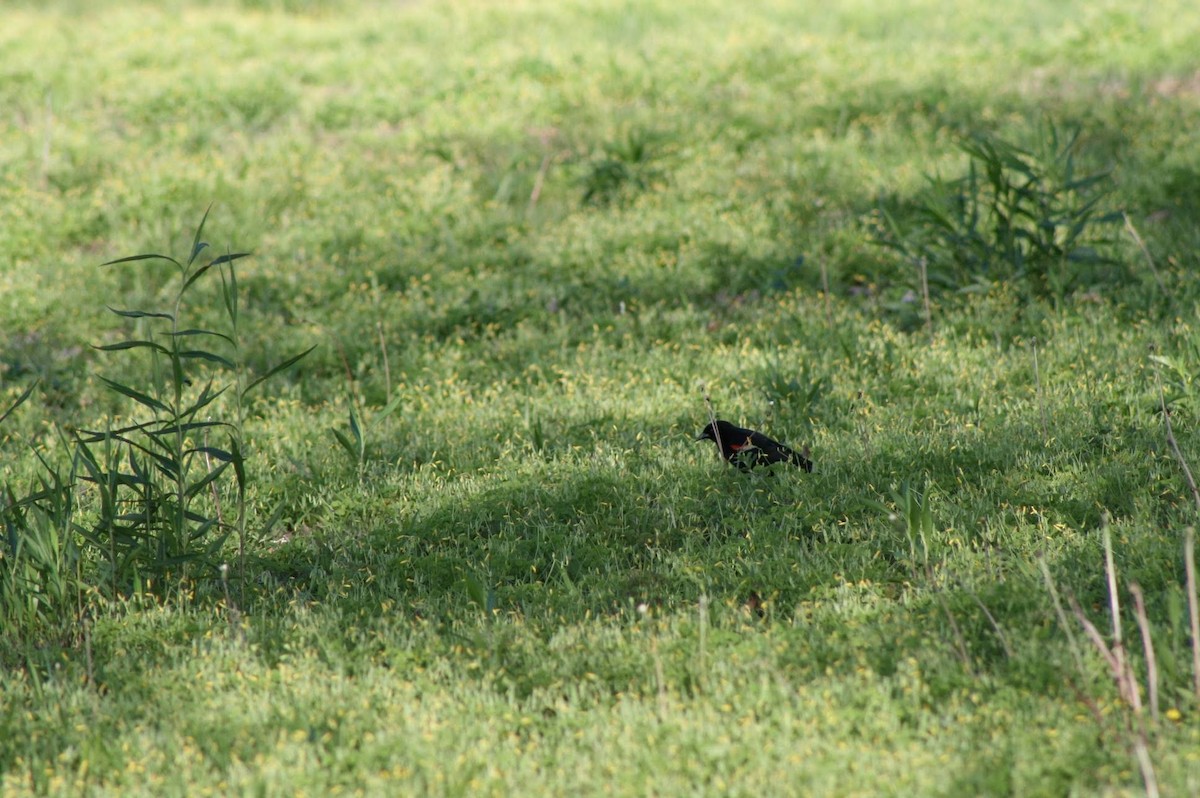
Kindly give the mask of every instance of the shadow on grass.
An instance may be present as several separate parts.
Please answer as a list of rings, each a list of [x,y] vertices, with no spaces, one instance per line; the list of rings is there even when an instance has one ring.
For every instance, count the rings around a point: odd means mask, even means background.
[[[350,614],[377,612],[382,605],[413,620],[464,617],[493,611],[530,619],[575,619],[628,611],[639,605],[675,609],[695,604],[702,595],[735,608],[757,593],[773,623],[814,625],[814,634],[832,636],[829,648],[812,641],[804,656],[832,666],[846,656],[840,626],[875,627],[872,668],[886,674],[905,655],[918,655],[933,637],[958,652],[967,672],[1011,666],[1004,629],[1054,635],[1050,603],[1035,564],[1044,555],[1054,575],[1089,602],[1102,597],[1095,533],[1105,512],[1122,522],[1145,514],[1140,500],[1171,479],[1161,464],[1130,454],[1154,447],[1152,434],[1132,427],[1112,432],[1113,439],[1099,444],[1083,423],[1044,447],[1036,426],[1018,419],[967,435],[928,434],[913,442],[896,433],[865,452],[829,453],[812,476],[785,469],[771,476],[740,473],[699,454],[683,463],[672,460],[674,449],[642,454],[570,451],[514,461],[511,472],[490,472],[451,483],[417,472],[391,482],[346,488],[344,517],[323,519],[321,528],[345,530],[334,540],[328,532],[295,539],[260,558],[259,585]],[[925,558],[914,557],[915,542],[895,516],[894,489],[916,485],[933,497],[934,530]],[[1164,582],[1151,574],[1167,553],[1162,539],[1132,535],[1118,553],[1122,567],[1149,586]]]

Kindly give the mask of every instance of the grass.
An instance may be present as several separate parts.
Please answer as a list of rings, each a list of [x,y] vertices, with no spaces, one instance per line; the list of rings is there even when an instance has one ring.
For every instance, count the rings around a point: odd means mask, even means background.
[[[1182,465],[1196,462],[1198,158],[1187,136],[1200,117],[1194,57],[1200,12],[1179,1],[1135,11],[1120,3],[812,3],[568,4],[242,2],[88,4],[13,4],[0,37],[0,419],[0,478],[5,483],[0,778],[5,795],[263,793],[565,794],[1191,794],[1200,789],[1200,738],[1184,543],[1197,511]],[[165,372],[121,343],[149,339],[178,355],[178,338],[106,307],[160,312],[236,339],[236,374],[211,359],[185,357],[165,382],[174,410],[211,400],[191,423],[229,423],[236,442],[174,438],[170,457],[196,470],[161,474],[123,457],[93,465],[141,486],[159,478],[190,503],[170,534],[203,529],[187,563],[112,559],[85,534],[112,516],[74,433],[148,422],[128,392],[162,386]],[[1036,153],[1051,128],[1075,176],[1108,174],[1094,211],[1126,217],[1095,240],[1104,268],[1071,258],[1061,239],[1043,239],[1036,286],[1023,278],[1021,237],[1048,229],[960,218],[942,229],[970,234],[970,259],[928,224],[929,212],[1021,189],[1017,172],[972,181],[972,151]],[[720,415],[812,451],[816,472],[740,475],[691,438],[707,423],[706,394]],[[142,252],[194,254],[193,234],[210,203],[204,234],[214,258],[237,252],[235,312],[229,306],[232,259],[182,291],[170,268],[98,265]],[[1138,709],[1111,669],[1110,583],[1117,585],[1125,656],[1144,704],[1155,683],[1159,717]],[[1045,180],[1035,210],[1080,209],[1068,185]],[[246,394],[242,387],[316,344],[316,350]],[[1151,668],[1134,605],[1140,592],[1155,657]],[[126,540],[133,551],[161,528],[148,522]],[[885,216],[909,238],[881,247]],[[954,280],[920,255],[931,239]],[[238,394],[205,395],[209,378]],[[219,454],[246,468],[234,481]]]

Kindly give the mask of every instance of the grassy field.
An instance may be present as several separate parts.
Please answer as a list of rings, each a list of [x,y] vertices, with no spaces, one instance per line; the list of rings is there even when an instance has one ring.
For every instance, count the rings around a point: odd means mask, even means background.
[[[0,408],[0,518],[0,790],[6,795],[1051,795],[1200,794],[1200,683],[1188,537],[1200,509],[1188,469],[1200,468],[1200,148],[1200,12],[1191,1],[664,2],[74,2],[6,3],[0,33]],[[694,437],[714,413],[810,450],[817,469],[739,473]],[[101,263],[158,252],[178,261]]]

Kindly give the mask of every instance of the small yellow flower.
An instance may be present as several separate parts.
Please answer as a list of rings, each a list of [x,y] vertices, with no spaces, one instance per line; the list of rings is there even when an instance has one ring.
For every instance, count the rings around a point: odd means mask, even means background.
[[[1179,722],[1182,718],[1182,713],[1176,708],[1173,707],[1166,710],[1165,714],[1168,719],[1174,722]]]

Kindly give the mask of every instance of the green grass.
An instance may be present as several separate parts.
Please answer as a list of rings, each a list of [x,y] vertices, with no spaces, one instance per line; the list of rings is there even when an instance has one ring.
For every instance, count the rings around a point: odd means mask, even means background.
[[[722,3],[245,2],[87,3],[9,4],[0,45],[0,412],[37,384],[0,427],[0,477],[17,500],[59,474],[58,514],[34,529],[66,547],[15,556],[16,518],[9,509],[0,573],[5,628],[0,633],[0,787],[5,795],[256,794],[988,795],[1137,794],[1146,791],[1141,742],[1163,795],[1200,791],[1200,698],[1194,694],[1182,541],[1198,510],[1163,428],[1153,346],[1183,458],[1197,467],[1200,160],[1190,135],[1200,121],[1200,12],[1181,0],[1138,9],[1118,2]],[[98,265],[136,253],[163,252],[182,259],[210,202],[205,235],[214,256],[238,252],[238,362],[249,380],[313,345],[318,349],[235,405],[213,400],[211,418],[235,423],[246,462],[244,569],[236,535],[186,569],[151,559],[120,569],[87,539],[103,516],[98,486],[83,480],[72,434],[146,419],[99,377],[135,387],[162,384],[151,359],[94,348],[150,335],[153,325],[106,309],[170,310],[179,290],[175,272],[146,264]],[[970,166],[962,143],[979,134],[1036,153],[1049,126],[1080,135],[1071,153],[1078,176],[1112,170],[1100,210],[1127,212],[1153,263],[1119,224],[1094,241],[1112,263],[1042,262],[1051,279],[1032,287],[1016,269],[941,281],[930,263],[930,330],[914,250],[880,245],[884,210],[919,242],[926,213]],[[1061,624],[1044,573],[1112,643],[1102,532],[1112,536],[1127,651],[1145,703],[1149,673],[1128,587],[1141,585],[1155,648],[1161,716],[1132,710],[1069,606]],[[812,450],[816,473],[738,474],[692,437],[708,422],[707,394],[719,415]],[[216,271],[190,288],[180,310],[190,327],[225,331],[229,315]],[[238,492],[227,474],[189,506],[233,529]],[[181,403],[231,374],[199,361],[175,387]]]

